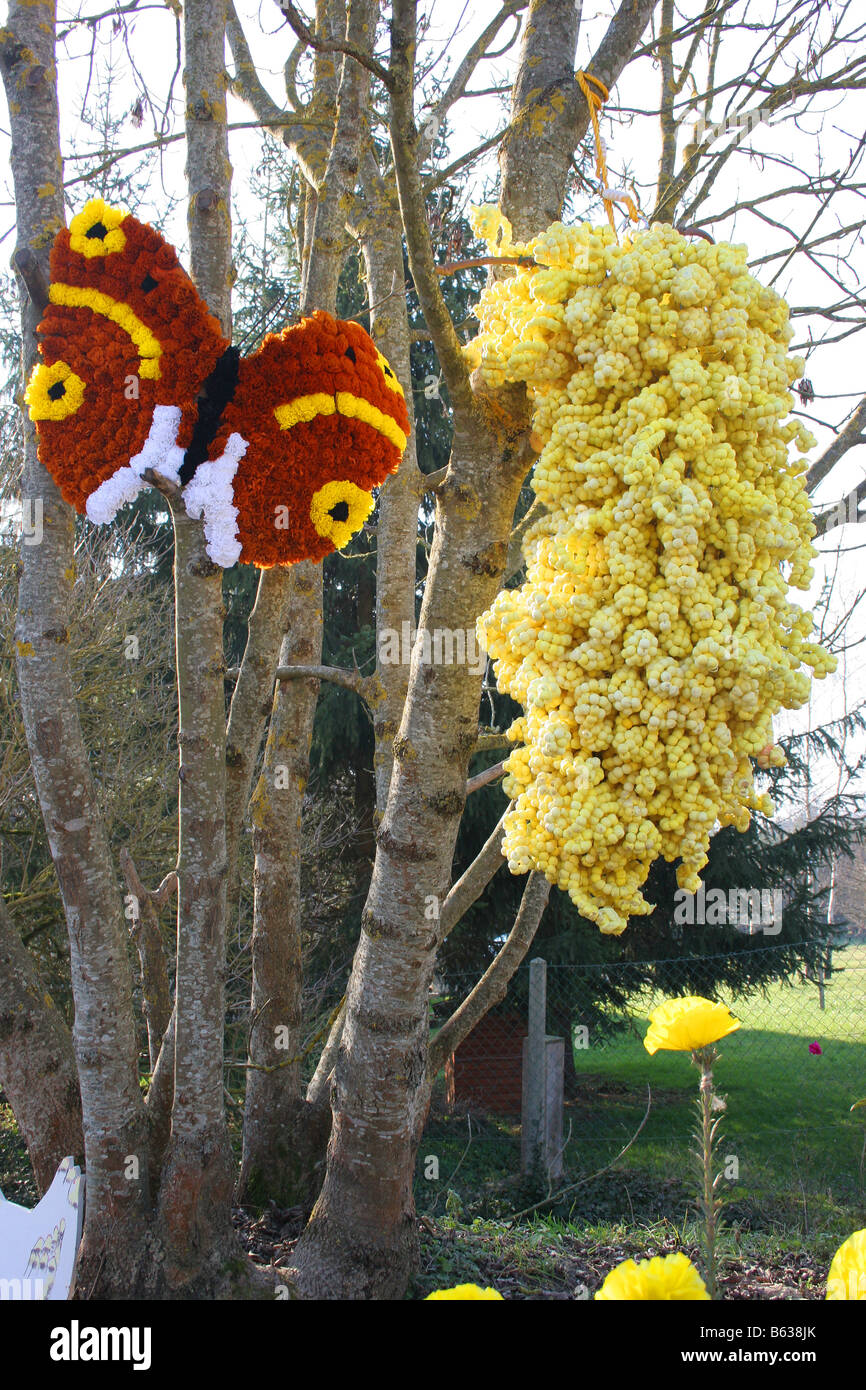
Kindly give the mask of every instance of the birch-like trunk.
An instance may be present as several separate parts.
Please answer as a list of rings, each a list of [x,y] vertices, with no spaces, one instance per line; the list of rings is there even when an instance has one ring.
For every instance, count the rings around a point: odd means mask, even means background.
[[[173,498],[176,656],[178,694],[179,800],[177,955],[174,1037],[174,1087],[170,1136],[162,1169],[157,1227],[163,1243],[161,1280],[173,1296],[197,1297],[226,1289],[250,1290],[252,1282],[230,1221],[235,1168],[225,1116],[223,1064],[227,854],[225,818],[226,772],[222,570],[207,557],[203,525],[188,516],[179,500]],[[228,336],[231,317],[230,170],[226,124],[224,44],[227,0],[186,0],[184,15],[188,212],[192,279]]]
[[[311,1118],[301,1088],[302,1005],[301,916],[301,824],[318,687],[318,680],[291,681],[278,685],[273,704],[261,775],[251,802],[254,853],[254,915],[251,945],[252,969],[251,1018],[243,1134],[243,1150],[239,1189],[245,1200],[264,1205],[268,1197],[283,1206],[311,1204],[316,1191],[316,1171],[324,1151],[326,1115],[310,1132]],[[285,578],[288,590],[287,629],[279,654],[279,666],[320,664],[322,644],[322,567],[305,562],[292,567]]]
[[[131,984],[121,898],[81,731],[69,661],[68,600],[74,577],[74,517],[38,460],[34,427],[25,414],[22,498],[42,521],[42,543],[22,546],[16,630],[17,673],[23,719],[36,789],[63,900],[70,945],[71,982],[75,1008],[74,1038],[84,1127],[87,1186],[86,1220],[79,1269],[80,1287],[87,1290],[146,1212],[149,1194],[146,1118],[138,1081]],[[18,251],[32,254],[47,281],[49,247],[64,218],[55,57],[55,8],[52,0],[12,3],[0,41],[0,59],[10,115]],[[42,312],[21,286],[21,324],[25,380],[36,360],[36,328]]]
[[[408,698],[394,749],[394,768],[347,999],[346,1021],[335,1076],[332,1132],[325,1183],[310,1222],[295,1252],[298,1285],[305,1297],[332,1298],[401,1297],[417,1250],[412,1183],[419,1122],[427,1110],[428,995],[439,937],[438,923],[430,918],[430,904],[444,899],[464,803],[467,766],[477,738],[480,680],[458,666],[422,664],[418,648],[410,672]],[[505,560],[506,545],[524,468],[507,467],[500,451],[491,442],[483,455],[476,443],[472,484],[457,477],[438,502],[436,530],[419,630],[474,628],[475,618],[494,597]]]
[[[364,189],[367,214],[361,229],[361,243],[366,271],[373,337],[404,386],[412,431],[399,470],[386,481],[379,494],[377,532],[376,601],[377,673],[378,697],[372,709],[375,741],[374,760],[377,819],[384,813],[393,766],[393,744],[400,724],[408,686],[409,664],[382,662],[382,653],[394,649],[388,638],[414,630],[418,515],[422,484],[417,461],[414,410],[411,388],[410,331],[406,301],[403,291],[404,275],[399,203],[393,180],[368,178]]]

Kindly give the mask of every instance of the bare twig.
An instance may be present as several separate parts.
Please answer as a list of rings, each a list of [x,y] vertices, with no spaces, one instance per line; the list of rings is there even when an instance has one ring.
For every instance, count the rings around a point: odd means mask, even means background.
[[[510,981],[532,943],[550,895],[551,885],[541,872],[534,870],[528,876],[517,915],[511,931],[491,964],[467,996],[439,1031],[430,1046],[428,1066],[429,1076],[434,1077],[442,1065],[490,1009],[504,998]]]
[[[467,780],[466,789],[467,796],[476,791],[500,779],[504,774],[504,762],[500,762],[493,766],[475,775]]]
[[[512,1224],[539,1210],[560,1200],[563,1196],[596,1179],[612,1169],[619,1160],[625,1155],[635,1142],[645,1126],[650,1114],[651,1104],[651,1090],[648,1084],[647,1090],[648,1094],[646,1110],[638,1128],[628,1141],[611,1161],[601,1169],[593,1173],[551,1193],[539,1202],[517,1212],[508,1218],[508,1223]]]
[[[130,932],[138,951],[140,961],[143,1007],[147,1026],[150,1064],[152,1069],[156,1066],[159,1050],[167,1029],[171,1013],[171,1000],[167,961],[160,929],[156,901],[161,905],[168,899],[169,893],[177,888],[177,874],[172,871],[163,881],[154,895],[144,887],[129,849],[125,847],[120,850],[119,862],[130,893],[133,914],[130,919]]]

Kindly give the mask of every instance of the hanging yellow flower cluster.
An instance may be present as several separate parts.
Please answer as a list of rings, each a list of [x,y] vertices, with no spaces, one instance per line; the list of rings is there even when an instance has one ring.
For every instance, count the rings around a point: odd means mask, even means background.
[[[654,225],[618,246],[611,228],[554,224],[528,244],[512,244],[510,226],[495,209],[481,208],[474,225],[496,254],[532,256],[536,267],[522,267],[486,287],[477,310],[481,332],[466,351],[488,384],[527,383],[538,457],[532,485],[547,511],[525,534],[526,581],[518,591],[503,591],[477,625],[500,686],[523,705],[526,713],[513,724],[504,790],[516,803],[506,819],[504,851],[514,874],[537,867],[607,934],[620,934],[630,915],[652,911],[640,891],[655,858],[680,859],[679,887],[695,892],[715,823],[747,829],[753,809],[772,815],[772,802],[755,791],[750,756],[780,767],[785,757],[773,742],[772,715],[806,702],[811,678],[834,670],[835,660],[812,640],[812,615],[788,601],[788,588],[809,588],[815,530],[804,485],[805,458],[788,456],[793,441],[802,453],[816,442],[790,414],[790,386],[804,371],[803,361],[786,355],[792,333],[786,303],[747,272],[746,247],[688,239],[667,225]]]

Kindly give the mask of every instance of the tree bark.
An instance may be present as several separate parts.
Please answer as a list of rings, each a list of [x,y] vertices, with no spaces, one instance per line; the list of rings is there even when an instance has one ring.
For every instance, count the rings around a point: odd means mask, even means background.
[[[404,622],[415,631],[415,607],[417,532],[421,477],[417,462],[414,410],[411,390],[406,391],[411,431],[400,469],[383,484],[378,500],[376,589],[377,697],[373,709],[375,743],[374,768],[378,817],[384,812],[393,765],[393,742],[398,730],[408,687],[409,663],[382,663],[383,639],[388,631],[402,635]],[[363,185],[366,214],[360,225],[362,254],[364,258],[371,309],[372,336],[401,381],[406,387],[411,383],[410,334],[406,300],[403,290],[404,276],[399,204],[393,178],[386,181],[372,165],[372,156],[365,157]]]
[[[239,877],[238,859],[240,843],[252,777],[272,699],[273,674],[277,665],[282,638],[286,630],[288,597],[285,571],[278,566],[260,572],[256,600],[248,622],[247,642],[231,702],[226,733],[226,828],[227,850],[227,904],[230,913],[236,902]]]
[[[207,557],[203,527],[187,515],[180,504],[173,504],[175,555],[176,650],[179,710],[179,831],[174,1093],[170,1137],[161,1179],[158,1224],[165,1246],[164,1277],[175,1294],[194,1287],[205,1269],[210,1277],[232,1245],[231,1208],[234,1168],[224,1110],[223,1061],[226,876],[225,820],[225,731],[222,638],[222,571]]]
[[[153,1071],[172,1011],[170,982],[157,909],[141,880],[129,850],[125,846],[120,852],[120,863],[132,900],[133,914],[129,920],[130,934],[136,946],[140,959],[143,1009],[148,1033],[149,1060]]]
[[[395,748],[395,763],[386,811],[378,833],[377,856],[347,997],[345,1026],[336,1068],[333,1107],[334,1120],[324,1187],[295,1253],[298,1286],[306,1298],[401,1297],[416,1253],[412,1182],[419,1119],[427,1109],[427,1000],[440,929],[429,908],[444,897],[465,796],[466,770],[476,740],[480,679],[455,666],[425,666],[415,658],[411,668],[408,697]],[[501,452],[493,447],[476,464],[472,486],[457,475],[441,504],[419,628],[474,626],[475,617],[494,597],[505,556],[505,541],[513,515],[523,470],[504,467]]]
[[[23,497],[43,517],[42,543],[22,546],[16,632],[17,672],[22,712],[37,793],[64,904],[70,947],[71,983],[75,1006],[74,1040],[84,1125],[88,1199],[79,1265],[80,1288],[89,1289],[101,1269],[112,1262],[147,1211],[149,1192],[146,1118],[138,1081],[131,984],[122,904],[81,731],[69,662],[68,599],[74,576],[74,515],[37,459],[35,429],[25,413]],[[55,8],[52,0],[12,3],[0,40],[0,65],[8,99],[19,249],[33,254],[47,281],[49,248],[64,216],[55,65]],[[26,380],[36,360],[36,329],[41,311],[21,291],[22,364]]]
[[[174,1084],[170,1135],[161,1174],[157,1228],[163,1246],[160,1274],[145,1278],[155,1292],[192,1298],[252,1289],[254,1280],[230,1221],[235,1169],[225,1116],[223,1064],[227,862],[226,829],[226,735],[224,682],[222,570],[207,557],[203,524],[190,518],[178,499],[170,499],[175,538],[175,613],[179,732],[179,806],[177,948],[174,1031]],[[186,0],[184,17],[188,208],[192,279],[227,334],[231,329],[230,169],[227,144],[224,59],[226,0]]]
[[[251,1015],[248,1055],[253,1066],[247,1073],[242,1156],[239,1190],[244,1200],[263,1205],[269,1197],[282,1206],[312,1203],[316,1181],[315,1160],[305,1141],[305,1102],[301,1092],[300,1059],[286,1066],[288,1059],[299,1056],[302,1040],[301,883],[301,822],[318,680],[280,682],[274,700],[261,775],[251,803],[255,857]],[[322,636],[321,567],[306,562],[292,567],[285,578],[288,586],[287,629],[279,655],[280,666],[320,661]]]
[[[327,1125],[326,1111],[308,1104],[302,1091],[300,1061],[279,1065],[300,1054],[302,1026],[301,899],[301,833],[303,806],[319,681],[308,679],[278,681],[271,713],[262,771],[252,802],[255,859],[252,952],[253,976],[249,1057],[254,1066],[248,1071],[239,1193],[257,1203],[269,1197],[283,1205],[311,1205],[320,1184]],[[348,217],[355,191],[359,148],[364,137],[369,73],[348,57],[342,62],[332,143],[316,203],[310,245],[315,248],[304,277],[302,314],[318,308],[334,312]],[[292,567],[285,580],[289,596],[287,628],[279,654],[279,667],[322,663],[322,566],[304,563]],[[349,41],[372,48],[376,11],[370,0],[354,0],[348,7],[346,30]]]
[[[468,763],[477,738],[480,680],[458,666],[426,664],[415,648],[402,720],[394,748],[394,766],[346,1004],[346,1018],[335,1071],[332,1130],[325,1183],[307,1228],[295,1249],[293,1274],[303,1297],[367,1299],[401,1297],[416,1256],[417,1241],[412,1194],[415,1151],[429,1100],[427,995],[443,927],[434,913],[449,879],[453,850],[465,800]],[[419,629],[473,630],[477,616],[490,604],[504,576],[515,505],[531,460],[522,392],[500,393],[496,403],[471,387],[461,347],[440,291],[426,220],[419,166],[419,137],[414,118],[416,0],[394,0],[391,27],[391,143],[411,272],[451,397],[454,427],[451,464],[436,494],[436,523]],[[533,89],[568,80],[571,95],[577,22],[572,0],[542,0],[532,6],[515,92],[510,149],[504,160],[503,189],[522,216],[517,235],[542,229],[561,212],[568,166],[579,128],[574,102],[555,109],[558,149],[552,157],[541,148],[550,131],[535,132],[523,109],[537,99]],[[633,48],[643,28],[639,0],[624,0],[619,19],[627,9]]]
[[[572,155],[589,124],[589,113],[584,96],[574,78],[574,56],[582,8],[568,0],[532,0],[522,41],[518,75],[513,92],[511,125],[500,150],[501,187],[500,204],[518,240],[536,235],[561,215],[563,197]],[[587,70],[611,89],[634,52],[659,0],[622,0]]]

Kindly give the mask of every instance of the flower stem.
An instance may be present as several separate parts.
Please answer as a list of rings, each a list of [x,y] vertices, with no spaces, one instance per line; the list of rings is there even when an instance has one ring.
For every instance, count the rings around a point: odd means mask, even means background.
[[[716,1054],[712,1048],[704,1048],[693,1054],[693,1060],[701,1072],[699,1095],[700,1127],[699,1140],[702,1175],[701,1203],[704,1225],[704,1258],[707,1289],[711,1299],[716,1300],[717,1287],[716,1248],[718,1204],[715,1194],[713,1164],[714,1139],[713,1116],[714,1085],[712,1067]]]

